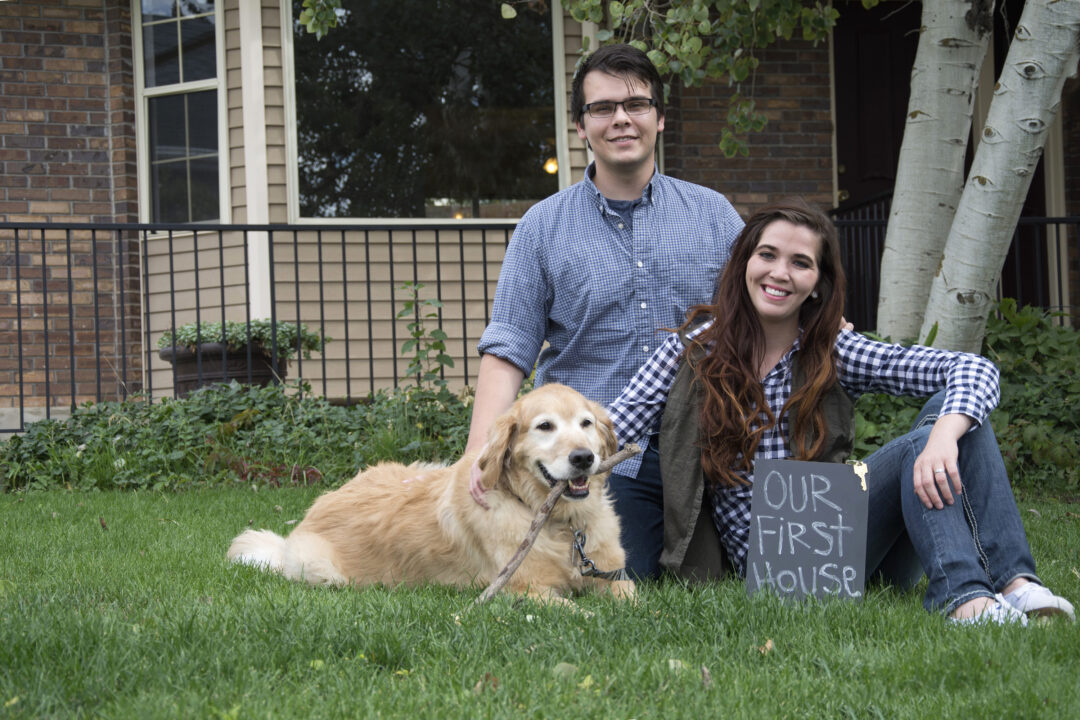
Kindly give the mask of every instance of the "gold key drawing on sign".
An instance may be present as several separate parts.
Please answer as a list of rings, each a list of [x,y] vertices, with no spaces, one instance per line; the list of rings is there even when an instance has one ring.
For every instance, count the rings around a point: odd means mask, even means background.
[[[861,488],[864,492],[867,490],[866,476],[868,471],[868,468],[864,462],[860,461],[854,464],[853,469],[856,475],[860,478]]]

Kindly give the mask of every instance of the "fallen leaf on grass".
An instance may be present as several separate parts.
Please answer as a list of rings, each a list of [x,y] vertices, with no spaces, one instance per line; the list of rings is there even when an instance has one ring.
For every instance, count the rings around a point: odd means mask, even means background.
[[[685,665],[680,659],[668,659],[668,667],[671,672],[680,672],[685,669]]]
[[[705,665],[702,665],[700,669],[701,670],[702,684],[705,689],[709,689],[712,685],[712,681],[711,674]]]
[[[1029,507],[1028,512],[1029,512],[1033,514],[1037,517],[1042,517],[1040,512],[1035,509]]]
[[[16,704],[20,701],[20,696],[13,696],[12,698],[5,702],[4,706],[5,708],[10,707]]]
[[[558,678],[571,678],[575,676],[578,671],[578,666],[565,662],[561,662],[552,667],[552,674]]]
[[[586,675],[584,679],[576,685],[580,689],[587,690],[595,683],[591,675]]]
[[[99,521],[100,525],[103,530],[108,530],[108,528],[106,522],[102,516],[99,516]]]
[[[1071,569],[1072,573],[1079,579],[1080,579],[1080,573],[1075,567]]]
[[[767,639],[764,645],[757,648],[760,653],[764,655],[772,651],[775,647],[772,639]]]
[[[499,682],[497,677],[496,677],[490,673],[485,673],[483,677],[476,683],[472,689],[473,694],[479,694],[483,692],[485,688],[490,686],[491,690],[497,690]]]

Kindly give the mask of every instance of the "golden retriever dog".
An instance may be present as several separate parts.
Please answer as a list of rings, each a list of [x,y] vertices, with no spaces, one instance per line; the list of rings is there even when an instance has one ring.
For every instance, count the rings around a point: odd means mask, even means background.
[[[625,567],[625,554],[619,542],[620,526],[606,489],[607,473],[596,474],[601,460],[616,451],[616,438],[605,410],[568,387],[549,383],[524,395],[493,424],[486,447],[446,467],[381,463],[363,471],[345,485],[318,498],[297,527],[285,538],[266,530],[247,530],[234,539],[226,556],[234,561],[263,568],[316,585],[418,585],[433,583],[462,587],[489,585],[514,555],[552,486],[562,478],[570,481],[531,549],[505,587],[508,592],[562,604],[573,591],[606,590],[620,598],[633,598],[636,586],[623,573],[611,579],[581,571],[586,566],[574,545],[576,532],[584,534],[583,553],[604,576]],[[489,510],[476,503],[468,491],[474,462],[479,469]]]

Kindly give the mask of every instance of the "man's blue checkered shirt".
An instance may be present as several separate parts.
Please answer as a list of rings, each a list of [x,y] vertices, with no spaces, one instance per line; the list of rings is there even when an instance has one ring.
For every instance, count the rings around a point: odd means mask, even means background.
[[[927,396],[944,389],[947,394],[940,414],[962,413],[982,424],[999,400],[999,372],[994,364],[981,356],[917,346],[905,347],[873,341],[852,331],[842,330],[836,342],[838,381],[853,398],[863,393],[882,393],[894,395]],[[640,442],[662,415],[684,346],[677,334],[670,334],[608,409],[621,445],[631,441]],[[751,515],[751,484],[732,488],[719,488],[713,495],[712,514],[724,547],[740,575],[744,575]],[[791,393],[791,358],[799,346],[797,342],[762,381],[766,402],[780,422],[765,432],[756,451],[755,460],[788,458],[792,455],[787,445],[788,429],[787,417],[779,414]],[[706,322],[689,333],[692,339],[710,325]],[[739,473],[749,482],[753,482],[752,474]]]
[[[744,223],[730,203],[715,191],[655,173],[634,209],[629,225],[610,207],[591,180],[591,165],[584,180],[534,205],[519,222],[504,259],[493,304],[492,319],[481,338],[477,349],[509,361],[528,374],[536,363],[536,385],[557,381],[572,387],[605,406],[614,399],[671,328],[681,326],[691,305],[711,302],[718,276]],[[636,457],[617,467],[616,472],[635,477],[641,460]]]

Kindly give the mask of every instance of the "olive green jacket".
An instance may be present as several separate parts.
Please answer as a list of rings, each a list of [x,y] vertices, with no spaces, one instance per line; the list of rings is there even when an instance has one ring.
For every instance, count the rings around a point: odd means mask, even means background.
[[[689,362],[685,359],[681,362],[670,390],[661,423],[659,446],[664,508],[664,544],[659,563],[667,570],[687,579],[702,580],[721,577],[731,571],[709,508],[698,444],[702,395],[691,366],[697,355]],[[851,453],[854,439],[854,404],[838,382],[824,397],[828,437],[823,449],[812,460],[826,462],[844,462]],[[805,382],[796,353],[793,357],[793,392]],[[684,347],[688,340],[683,336]]]

